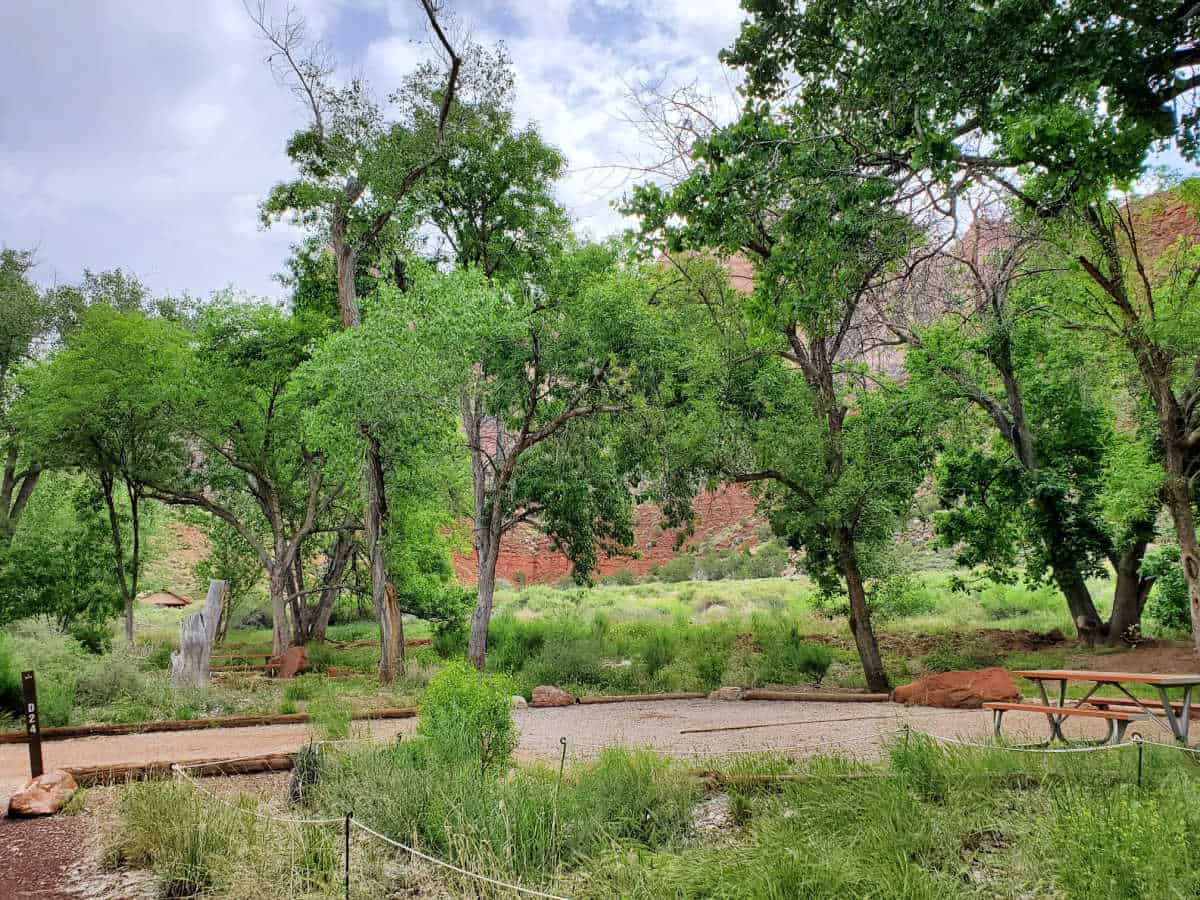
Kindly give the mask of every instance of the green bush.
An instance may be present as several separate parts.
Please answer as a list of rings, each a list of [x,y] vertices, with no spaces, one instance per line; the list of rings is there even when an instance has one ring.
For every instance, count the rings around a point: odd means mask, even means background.
[[[873,586],[868,598],[872,617],[876,622],[882,623],[898,619],[930,614],[936,610],[936,597],[933,591],[917,579],[907,575],[897,575],[877,581]]]
[[[810,680],[819,685],[834,661],[832,650],[824,645],[806,642],[795,625],[786,629],[776,628],[759,634],[758,639],[763,651],[760,663],[758,677],[761,683],[791,684],[806,680]]]
[[[145,671],[166,671],[170,669],[171,663],[171,656],[174,649],[172,644],[165,642],[155,644],[152,650],[147,654],[142,663],[141,668]]]
[[[994,648],[985,642],[974,638],[955,636],[944,636],[938,640],[926,655],[923,661],[925,668],[932,672],[972,670],[1000,665],[1000,659]]]
[[[531,661],[523,671],[529,680],[537,684],[595,686],[604,683],[607,674],[602,663],[602,643],[590,638],[579,638],[546,642],[536,658]]]
[[[1191,613],[1186,581],[1180,562],[1180,549],[1174,545],[1152,549],[1146,554],[1141,567],[1141,574],[1145,577],[1155,577],[1155,582],[1146,614],[1166,630],[1185,631],[1191,627]]]
[[[514,691],[510,679],[503,676],[482,674],[461,660],[449,663],[431,680],[420,705],[418,733],[425,737],[438,754],[449,759],[479,758],[482,753],[484,766],[507,766],[518,738],[510,711]]]
[[[18,717],[23,711],[22,692],[20,676],[15,663],[12,652],[4,635],[0,633],[0,712],[5,712]]]
[[[648,676],[653,679],[659,671],[671,663],[675,657],[676,649],[672,634],[662,629],[655,631],[647,640],[642,650],[642,661]]]
[[[147,692],[146,677],[140,669],[138,661],[124,651],[95,658],[80,668],[75,684],[75,695],[78,702],[86,706],[107,706],[120,698],[139,699]]]
[[[637,583],[637,578],[635,574],[627,568],[623,567],[614,571],[604,579],[604,583],[619,586],[629,586]]]
[[[695,576],[697,565],[695,558],[688,555],[679,555],[665,563],[651,567],[647,574],[647,579],[669,583],[677,583],[692,580]]]

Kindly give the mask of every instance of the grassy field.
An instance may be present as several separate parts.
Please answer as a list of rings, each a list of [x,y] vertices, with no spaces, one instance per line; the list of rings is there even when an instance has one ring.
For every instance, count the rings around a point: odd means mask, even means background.
[[[555,684],[578,694],[707,691],[724,685],[751,686],[820,684],[835,689],[861,688],[864,682],[844,612],[802,577],[567,587],[540,585],[499,589],[489,643],[489,669],[511,676],[515,689],[527,696],[537,684]],[[115,637],[112,652],[95,656],[42,622],[28,621],[10,626],[0,638],[0,679],[12,681],[23,667],[38,670],[44,723],[55,725],[306,711],[336,695],[339,703],[356,709],[416,704],[432,674],[463,649],[462,633],[437,635],[433,647],[410,649],[406,674],[386,689],[376,684],[377,649],[312,646],[309,652],[316,674],[285,684],[252,674],[226,673],[205,691],[177,691],[169,685],[169,654],[176,644],[181,611],[138,605],[136,641],[131,648]],[[1054,631],[1073,634],[1064,602],[1053,589],[989,583],[970,593],[951,591],[949,572],[928,572],[901,581],[898,588],[874,597],[875,615],[886,667],[895,684],[929,672],[997,665],[1016,667],[1060,665],[1079,648],[1025,638]],[[234,629],[219,652],[270,648],[270,631]],[[332,625],[328,636],[340,641],[377,639],[377,627],[371,620]],[[428,623],[412,621],[405,624],[408,637],[430,637]],[[360,674],[331,680],[317,677],[329,667]],[[1109,594],[1109,584],[1098,580],[1092,585],[1097,598]]]

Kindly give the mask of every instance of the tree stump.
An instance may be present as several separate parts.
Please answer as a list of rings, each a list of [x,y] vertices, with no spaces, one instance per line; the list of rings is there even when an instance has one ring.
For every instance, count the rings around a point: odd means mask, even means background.
[[[183,619],[180,624],[180,647],[171,655],[172,681],[176,687],[205,687],[209,680],[212,645],[218,629],[227,586],[225,581],[213,579],[210,583],[203,608],[198,612]]]

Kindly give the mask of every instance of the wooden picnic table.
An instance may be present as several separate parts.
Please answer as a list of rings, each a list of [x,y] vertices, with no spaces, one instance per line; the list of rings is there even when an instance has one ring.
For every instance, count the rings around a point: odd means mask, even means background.
[[[1043,703],[1042,707],[1028,707],[1029,711],[1044,711],[1050,724],[1051,740],[1067,741],[1061,730],[1062,722],[1074,715],[1107,719],[1109,726],[1108,739],[1120,740],[1130,721],[1143,720],[1152,721],[1168,730],[1176,741],[1188,745],[1192,705],[1192,690],[1200,684],[1200,674],[1166,674],[1057,669],[1040,670],[1015,670],[1012,674],[1033,681],[1037,686]],[[1068,682],[1091,683],[1091,687],[1084,696],[1068,704],[1066,692]],[[1158,701],[1142,699],[1133,695],[1125,685],[1146,685],[1156,689]],[[1096,697],[1096,692],[1107,685],[1125,694],[1123,698]],[[1057,703],[1051,702],[1047,684],[1058,683]],[[1181,701],[1173,701],[1168,693],[1172,689],[1182,690]],[[993,707],[1026,708],[1019,704],[988,704]],[[997,732],[1001,710],[997,709]],[[1111,710],[1111,706],[1120,706],[1123,710]]]

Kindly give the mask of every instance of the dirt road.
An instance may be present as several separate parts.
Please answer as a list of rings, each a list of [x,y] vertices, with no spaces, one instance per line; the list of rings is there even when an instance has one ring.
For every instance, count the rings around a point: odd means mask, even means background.
[[[513,711],[522,734],[518,754],[527,759],[555,759],[560,751],[559,737],[566,737],[571,756],[590,756],[611,745],[646,747],[681,755],[778,748],[831,752],[836,750],[873,755],[878,753],[879,738],[895,734],[904,724],[942,736],[964,736],[977,741],[990,735],[991,715],[983,711],[957,711],[899,706],[889,703],[729,702],[698,700],[589,705]],[[46,767],[204,758],[227,758],[296,750],[313,736],[306,724],[261,727],[82,738],[43,744]],[[0,745],[0,799],[6,798],[28,775],[28,757],[25,745]],[[384,739],[415,730],[416,720],[355,723],[356,733]],[[778,722],[771,727],[681,735],[683,730]],[[1035,716],[1028,724],[1034,736],[1045,729]]]

